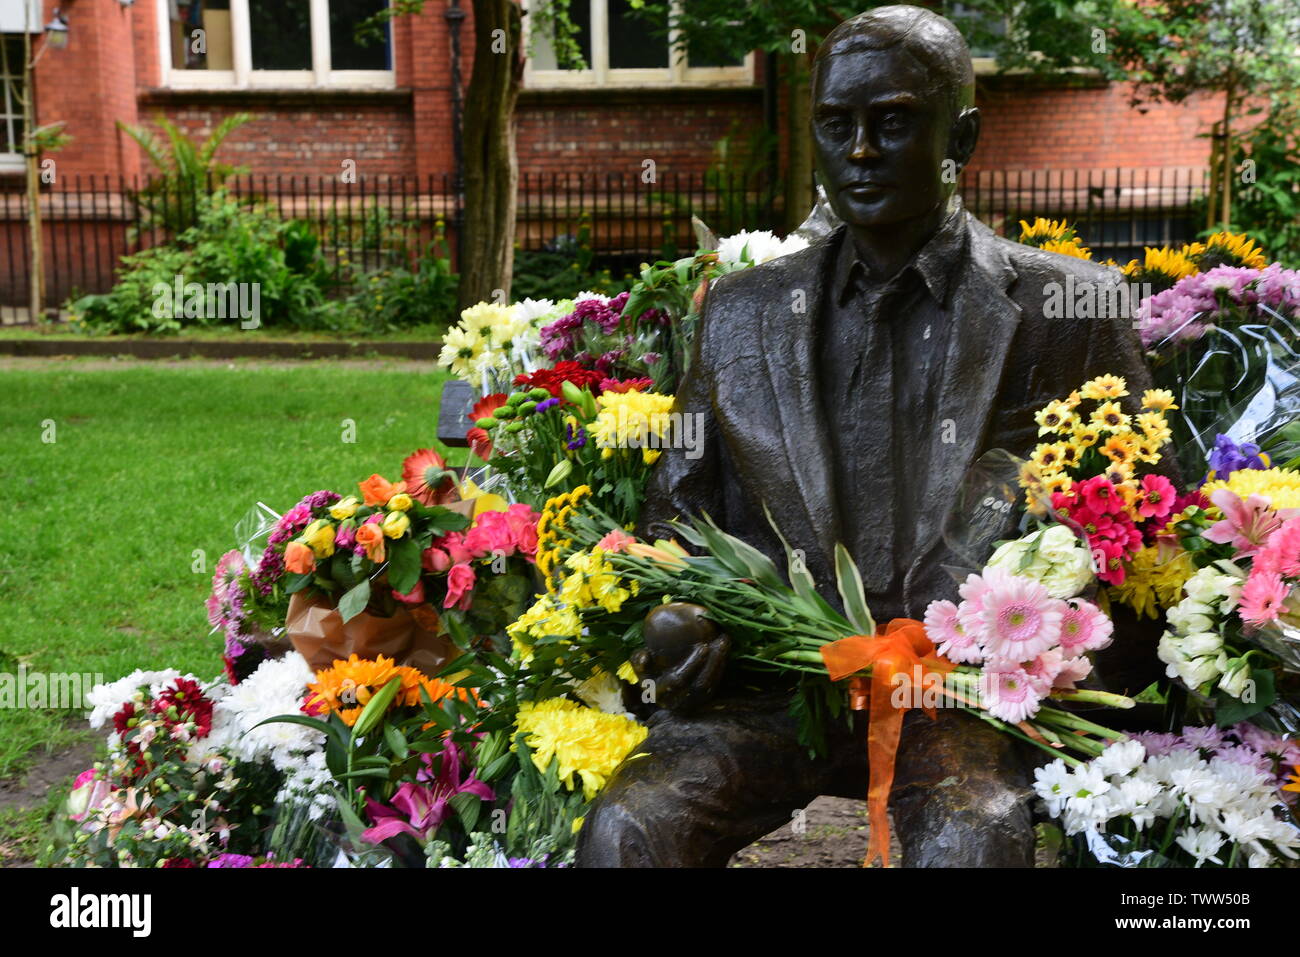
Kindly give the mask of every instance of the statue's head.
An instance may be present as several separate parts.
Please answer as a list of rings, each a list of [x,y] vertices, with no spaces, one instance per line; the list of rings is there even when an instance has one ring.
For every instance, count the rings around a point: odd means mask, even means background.
[[[819,174],[832,208],[848,225],[875,228],[926,216],[947,202],[955,188],[955,172],[967,164],[979,136],[979,113],[973,106],[974,76],[969,50],[962,36],[948,20],[922,7],[898,5],[877,8],[841,23],[828,36],[816,53],[812,77],[813,111],[812,122]]]

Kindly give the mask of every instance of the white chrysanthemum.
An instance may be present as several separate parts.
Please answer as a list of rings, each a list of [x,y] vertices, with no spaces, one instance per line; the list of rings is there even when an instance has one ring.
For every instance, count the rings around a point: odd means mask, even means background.
[[[530,325],[536,327],[541,319],[551,317],[556,307],[556,303],[547,299],[536,300],[527,298],[515,304],[518,318]]]
[[[1189,828],[1180,832],[1174,841],[1196,860],[1195,866],[1199,867],[1208,860],[1219,865],[1223,863],[1217,855],[1224,842],[1223,836],[1218,832],[1210,828]]]
[[[87,696],[87,701],[91,708],[88,719],[91,728],[99,729],[142,687],[148,687],[149,698],[159,693],[164,685],[182,675],[178,670],[172,669],[149,671],[138,669],[129,675],[110,683],[96,685]]]
[[[1126,741],[1116,742],[1108,746],[1105,750],[1095,761],[1096,767],[1107,777],[1127,775],[1136,770],[1146,757],[1145,748],[1140,741],[1130,739]]]
[[[719,260],[725,263],[735,263],[748,262],[758,266],[783,256],[801,250],[807,246],[807,241],[797,236],[791,236],[784,240],[779,239],[770,231],[743,231],[720,240],[717,251]]]
[[[1035,770],[1034,774],[1035,778],[1034,788],[1039,797],[1043,799],[1051,816],[1058,816],[1068,797],[1067,788],[1071,779],[1070,771],[1064,761],[1058,760]]]
[[[483,351],[485,344],[477,332],[470,331],[458,325],[449,328],[443,337],[443,347],[439,354],[438,363],[441,367],[446,368],[459,378],[469,381],[470,365]]]
[[[247,761],[268,760],[280,771],[299,765],[298,755],[320,750],[324,742],[324,734],[303,725],[284,722],[260,724],[272,717],[300,713],[301,700],[308,684],[314,680],[313,673],[300,653],[290,652],[282,658],[263,662],[254,673],[229,691],[216,710],[229,712],[240,731],[239,737],[232,742],[232,749],[237,756]]]
[[[602,294],[588,290],[584,290],[573,297],[573,304],[588,300],[597,300],[603,303],[608,303],[610,298]]]

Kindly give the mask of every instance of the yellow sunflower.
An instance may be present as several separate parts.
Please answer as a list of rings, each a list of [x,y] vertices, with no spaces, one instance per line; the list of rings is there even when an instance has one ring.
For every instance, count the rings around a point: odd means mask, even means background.
[[[1098,406],[1093,412],[1089,423],[1100,430],[1112,432],[1121,431],[1129,426],[1130,416],[1123,412],[1122,408],[1117,401],[1109,401]]]
[[[1038,436],[1052,433],[1069,431],[1074,420],[1074,414],[1064,400],[1056,399],[1035,414],[1035,420],[1039,427]]]
[[[1175,397],[1171,391],[1164,389],[1148,389],[1142,395],[1142,405],[1144,409],[1160,412],[1172,411],[1179,408],[1175,403]]]
[[[1082,385],[1080,392],[1083,398],[1098,401],[1116,399],[1128,395],[1126,380],[1122,377],[1111,374],[1103,374]]]

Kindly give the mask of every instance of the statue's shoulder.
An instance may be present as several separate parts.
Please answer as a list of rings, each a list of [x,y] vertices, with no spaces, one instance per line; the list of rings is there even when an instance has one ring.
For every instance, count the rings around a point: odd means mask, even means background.
[[[1116,283],[1122,281],[1122,276],[1117,269],[1099,263],[1045,250],[996,235],[983,223],[975,223],[972,228],[972,241],[983,248],[986,255],[1000,256],[1016,273],[1020,281],[1063,281],[1072,276],[1075,282]]]

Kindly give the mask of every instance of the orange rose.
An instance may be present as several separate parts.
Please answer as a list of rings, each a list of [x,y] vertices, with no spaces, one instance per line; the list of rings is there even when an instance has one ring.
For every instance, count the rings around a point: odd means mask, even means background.
[[[301,542],[293,541],[287,545],[285,553],[285,566],[288,572],[300,574],[309,574],[315,569],[315,557],[312,548]]]
[[[372,474],[368,479],[358,484],[363,495],[364,504],[371,506],[378,505],[385,505],[391,497],[406,490],[405,482],[391,483],[378,474]]]
[[[385,560],[385,550],[384,533],[378,523],[367,523],[357,528],[355,537],[358,544],[362,545],[368,558],[374,562],[381,563]]]

